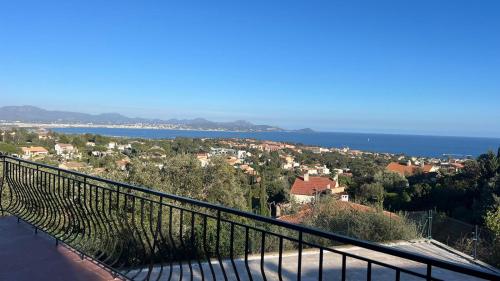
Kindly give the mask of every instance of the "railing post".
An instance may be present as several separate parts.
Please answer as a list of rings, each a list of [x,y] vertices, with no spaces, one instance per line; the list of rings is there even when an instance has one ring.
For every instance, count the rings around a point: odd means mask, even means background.
[[[2,154],[0,154],[0,158],[1,158],[0,162],[2,163],[2,174],[0,178],[0,216],[4,216],[4,212],[2,202],[2,197],[4,184],[6,173],[6,167],[5,156]]]
[[[478,235],[478,225],[475,225],[475,229],[473,233],[473,257],[475,261],[477,258],[477,251]]]
[[[432,209],[428,211],[428,228],[427,239],[430,240],[432,239]]]

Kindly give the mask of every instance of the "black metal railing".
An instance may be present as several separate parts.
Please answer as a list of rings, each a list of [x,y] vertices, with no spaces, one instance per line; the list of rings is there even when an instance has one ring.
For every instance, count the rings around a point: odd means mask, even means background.
[[[265,217],[204,202],[130,185],[6,156],[0,156],[0,164],[3,170],[0,185],[0,211],[15,216],[54,237],[56,242],[62,241],[83,255],[93,258],[122,277],[133,280],[327,280],[333,279],[348,280],[395,279],[440,280],[450,276],[491,280],[499,280],[500,275],[490,271],[443,261],[381,245]],[[378,258],[369,258],[331,246],[348,243],[377,253]],[[389,260],[403,261],[398,263]]]

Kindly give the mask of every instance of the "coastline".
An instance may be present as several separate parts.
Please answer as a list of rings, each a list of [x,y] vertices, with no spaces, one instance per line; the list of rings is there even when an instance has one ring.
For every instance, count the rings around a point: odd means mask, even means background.
[[[221,128],[217,129],[197,128],[174,125],[155,125],[133,124],[95,124],[63,123],[38,123],[16,122],[0,122],[0,126],[14,126],[22,128],[58,129],[59,128],[86,128],[109,129],[135,129],[139,130],[143,129],[152,130],[190,131],[209,132],[247,133],[286,133],[309,134],[338,134],[374,136],[372,135],[391,136],[424,137],[443,138],[478,139],[500,140],[500,137],[484,136],[472,136],[450,135],[421,134],[413,133],[404,133],[400,134],[396,133],[371,132],[341,131],[316,131],[314,130],[305,132],[301,130],[288,130],[284,129],[278,130],[230,130]]]
[[[327,148],[349,148],[353,150],[376,153],[404,154],[409,156],[443,158],[452,155],[467,157],[472,156],[477,156],[491,150],[496,152],[500,145],[500,139],[475,138],[463,137],[444,137],[409,135],[372,134],[356,133],[346,133],[324,132],[307,133],[279,131],[267,132],[238,132],[207,130],[195,130],[132,128],[109,128],[101,126],[97,127],[70,127],[53,126],[52,131],[71,134],[90,134],[149,139],[173,139],[179,137],[187,138],[252,139],[263,141],[271,141],[298,144]]]
[[[220,132],[248,133],[253,132],[296,132],[292,130],[229,130],[220,128],[218,129],[196,128],[182,126],[172,125],[153,125],[131,124],[79,124],[57,123],[36,123],[14,122],[1,122],[0,126],[16,126],[22,128],[45,128],[49,129],[58,128],[90,128],[113,129],[137,129],[160,130],[170,130],[193,131]]]
[[[0,126],[10,126],[39,129],[44,128],[62,133],[75,134],[93,134],[114,137],[152,139],[173,139],[178,137],[195,138],[229,139],[233,138],[242,139],[248,138],[263,141],[272,141],[328,148],[347,148],[365,152],[394,154],[421,157],[444,158],[450,156],[455,156],[463,158],[476,157],[488,151],[497,151],[500,146],[500,138],[415,135],[368,133],[330,132],[307,132],[282,130],[262,131],[239,131],[220,129],[208,129],[188,128],[176,126],[162,126],[146,124],[120,124],[116,125],[100,124],[37,123],[18,122],[2,122]]]

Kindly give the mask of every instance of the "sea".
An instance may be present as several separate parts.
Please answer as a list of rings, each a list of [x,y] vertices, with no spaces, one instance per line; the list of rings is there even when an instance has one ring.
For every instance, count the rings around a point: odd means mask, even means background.
[[[117,137],[122,137],[156,139],[173,139],[178,137],[195,138],[247,138],[285,142],[315,146],[341,148],[347,147],[353,149],[372,152],[402,154],[413,156],[432,157],[441,158],[450,156],[455,158],[476,157],[490,150],[496,152],[500,146],[500,138],[466,137],[436,136],[412,135],[382,134],[330,132],[246,132],[211,131],[179,130],[156,129],[114,128],[69,128],[50,128],[56,132],[71,134],[86,134],[86,133]]]

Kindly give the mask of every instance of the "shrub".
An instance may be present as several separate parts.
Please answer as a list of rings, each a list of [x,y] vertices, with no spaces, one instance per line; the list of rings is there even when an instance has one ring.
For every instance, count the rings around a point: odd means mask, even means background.
[[[417,226],[411,222],[402,214],[397,215],[372,208],[368,208],[361,210],[351,207],[346,203],[329,199],[316,205],[314,211],[304,221],[305,224],[328,231],[341,234],[360,239],[378,242],[415,239],[419,237]]]

